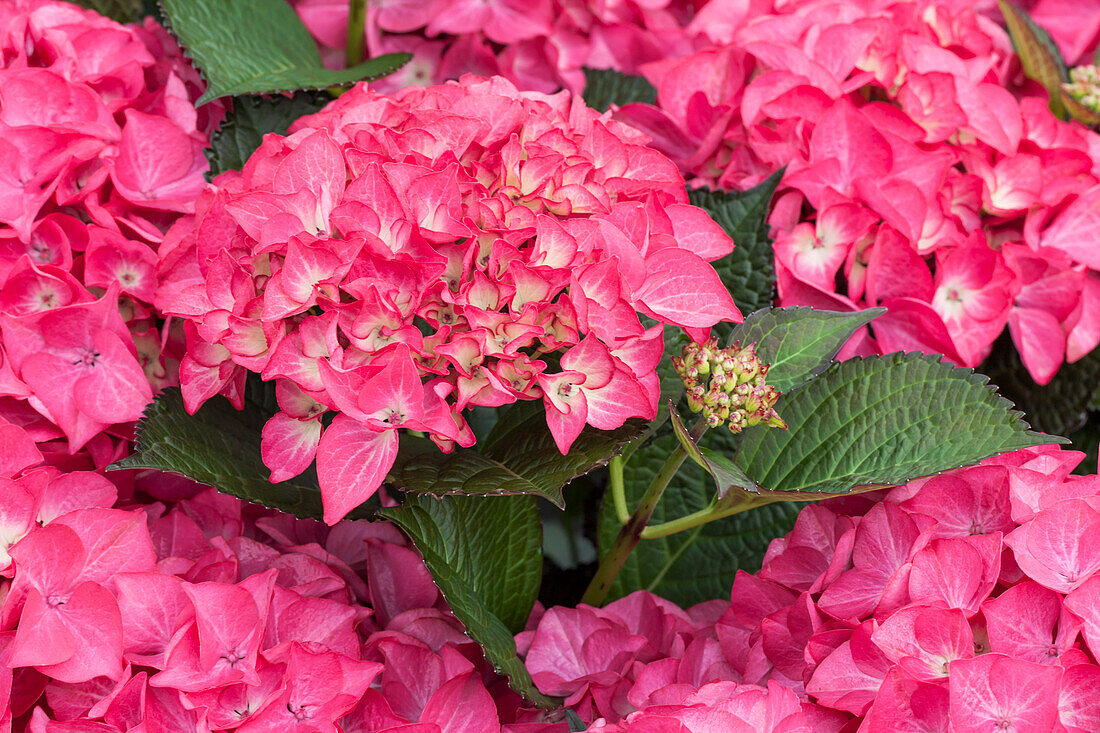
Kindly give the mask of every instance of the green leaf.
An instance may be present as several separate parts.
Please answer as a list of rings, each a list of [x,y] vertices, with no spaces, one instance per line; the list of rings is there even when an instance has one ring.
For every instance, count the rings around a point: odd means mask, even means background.
[[[987,385],[989,378],[942,362],[939,355],[896,354],[843,361],[799,389],[782,396],[774,408],[790,427],[787,431],[756,426],[744,431],[735,462],[746,474],[770,491],[834,494],[876,486],[901,484],[915,478],[978,462],[986,457],[1029,446],[1060,442],[1064,439],[1034,433],[1007,401]]]
[[[1036,24],[1024,10],[1008,0],[997,0],[1003,15],[1014,47],[1019,56],[1026,76],[1037,81],[1048,91],[1050,109],[1055,115],[1064,118],[1065,112],[1062,100],[1061,83],[1069,80],[1066,65],[1058,48],[1047,31]]]
[[[401,507],[382,509],[381,514],[394,522],[406,532],[422,555],[436,583],[455,615],[465,626],[467,634],[481,645],[488,660],[499,673],[507,676],[513,688],[534,704],[548,708],[557,707],[560,701],[540,695],[517,653],[513,635],[523,628],[538,594],[542,570],[541,533],[536,499],[532,497],[447,497],[440,499],[410,496]]]
[[[412,57],[408,53],[387,54],[347,69],[331,70],[324,68],[316,44],[292,7],[283,0],[160,0],[163,11],[172,31],[207,81],[207,90],[196,104],[200,104],[228,95],[265,94],[301,89],[315,89],[383,77],[397,70]]]
[[[641,540],[612,584],[608,601],[641,589],[647,589],[682,606],[718,598],[728,599],[734,575],[739,568],[752,573],[758,570],[768,543],[791,529],[799,508],[796,504],[781,502],[748,511],[662,538]],[[706,508],[710,503],[715,490],[712,481],[696,464],[685,463],[667,488],[652,517],[651,524],[672,520]],[[676,437],[670,433],[659,437],[637,451],[624,467],[624,484],[628,505],[637,503],[677,443]],[[610,495],[605,495],[599,516],[598,535],[601,554],[606,553],[620,528]],[[704,446],[723,436],[707,434],[702,439]]]
[[[140,21],[145,16],[143,0],[72,0],[75,4],[87,9],[93,10],[101,15],[121,23],[127,23]]]
[[[883,307],[848,313],[817,310],[807,307],[763,309],[752,314],[734,329],[730,341],[739,341],[744,345],[757,343],[756,351],[763,363],[771,364],[766,382],[782,392],[787,392],[800,386],[827,369],[840,348],[858,329],[886,311]]]
[[[609,69],[595,69],[587,67],[583,69],[586,81],[583,97],[587,106],[602,112],[607,111],[611,105],[623,106],[630,103],[641,103],[652,104],[656,102],[657,91],[643,76],[629,75]]]
[[[155,469],[187,477],[242,499],[306,518],[321,519],[323,512],[315,474],[312,470],[288,481],[273,485],[268,479],[270,472],[261,460],[260,445],[262,427],[273,413],[251,399],[245,402],[246,410],[238,411],[225,398],[218,396],[210,400],[193,415],[187,414],[179,388],[165,389],[146,409],[137,429],[133,454],[109,466],[108,470],[137,469]],[[363,506],[348,516],[354,518],[369,516],[370,511]]]
[[[582,733],[588,730],[588,726],[580,717],[576,712],[570,709],[566,709],[566,719],[571,733],[578,732]]]
[[[674,434],[691,459],[708,473],[714,479],[717,499],[723,499],[732,489],[736,488],[748,493],[759,494],[759,486],[741,469],[729,459],[708,448],[702,447],[693,440],[678,415],[674,413],[671,417]]]
[[[302,91],[290,96],[240,96],[233,99],[232,107],[225,119],[211,137],[210,147],[205,152],[210,163],[209,180],[228,170],[240,170],[251,155],[261,145],[264,134],[271,133],[285,135],[291,123],[303,116],[317,112],[332,100],[332,96],[324,92],[314,92]]]
[[[620,453],[624,445],[642,433],[648,425],[644,420],[630,420],[617,430],[602,431],[586,426],[565,456],[560,453],[546,425],[544,408],[541,403],[519,403],[504,411],[486,439],[475,449],[459,448],[446,455],[428,439],[403,436],[397,459],[388,479],[404,491],[438,496],[458,494],[481,495],[533,494],[542,497],[563,508],[562,487],[571,480],[607,463],[613,455]]]
[[[772,305],[775,279],[772,244],[768,234],[767,216],[771,199],[783,176],[783,170],[779,170],[757,186],[742,193],[696,189],[689,192],[689,202],[706,210],[734,241],[736,246],[731,254],[713,263],[714,267],[733,296],[736,303],[743,313],[749,313]],[[712,335],[725,340],[734,325],[722,323],[712,328]]]

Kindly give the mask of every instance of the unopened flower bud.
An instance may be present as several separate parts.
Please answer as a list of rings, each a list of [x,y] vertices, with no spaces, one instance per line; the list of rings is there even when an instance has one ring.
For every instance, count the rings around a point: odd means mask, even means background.
[[[689,408],[694,412],[700,412],[703,408],[703,403],[705,392],[701,385],[696,384],[690,387],[687,391],[687,397]]]
[[[728,420],[728,428],[732,433],[736,434],[741,432],[747,424],[746,418],[742,412],[732,412]]]
[[[719,348],[716,340],[712,339],[701,345],[692,343],[685,346],[681,356],[675,358],[673,365],[685,384],[690,410],[701,413],[711,428],[727,422],[732,432],[737,433],[747,426],[761,424],[777,426],[783,423],[772,408],[781,393],[764,381],[770,366],[762,363],[756,352],[756,343],[741,347],[740,342],[724,349]]]

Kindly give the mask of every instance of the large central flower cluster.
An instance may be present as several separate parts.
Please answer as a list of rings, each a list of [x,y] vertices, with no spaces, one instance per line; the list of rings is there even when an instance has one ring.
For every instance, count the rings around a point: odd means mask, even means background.
[[[399,427],[427,433],[445,450],[475,442],[461,412],[470,405],[497,406],[521,400],[544,400],[549,427],[564,454],[586,424],[610,430],[632,417],[653,418],[660,391],[655,369],[663,350],[662,325],[644,327],[638,314],[683,327],[698,338],[715,322],[741,317],[709,261],[730,253],[733,243],[704,212],[687,204],[683,180],[670,160],[644,146],[645,137],[587,108],[570,94],[521,93],[503,79],[464,78],[461,82],[385,95],[356,87],[320,113],[296,123],[289,137],[268,136],[241,172],[226,172],[199,200],[196,216],[175,226],[161,251],[158,309],[188,319],[189,350],[180,368],[184,397],[191,411],[219,391],[238,401],[246,369],[276,382],[281,411],[265,426],[262,453],[275,481],[286,480],[317,461],[327,521],[332,524],[374,493],[396,458]],[[325,429],[321,417],[333,409],[339,413]]]

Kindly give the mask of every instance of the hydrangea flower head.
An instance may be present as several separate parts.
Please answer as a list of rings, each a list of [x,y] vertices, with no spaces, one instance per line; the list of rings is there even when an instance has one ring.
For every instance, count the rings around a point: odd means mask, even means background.
[[[181,380],[189,410],[219,391],[236,397],[245,369],[277,382],[281,411],[264,430],[264,458],[277,481],[298,474],[317,456],[327,521],[333,523],[375,492],[396,458],[399,427],[426,433],[445,450],[475,442],[461,412],[466,408],[542,399],[557,446],[566,453],[585,425],[611,430],[633,417],[653,418],[660,392],[655,367],[663,351],[662,324],[682,326],[696,337],[721,320],[741,320],[736,306],[709,262],[730,253],[733,242],[704,212],[687,204],[683,180],[672,161],[645,146],[645,136],[590,109],[570,94],[521,93],[506,80],[464,77],[460,82],[381,95],[361,85],[292,127],[288,137],[268,136],[241,172],[224,173],[200,199],[197,215],[176,225],[161,251],[158,309],[193,321]],[[324,429],[321,416],[333,410],[339,415]],[[646,328],[639,315],[659,322]]]

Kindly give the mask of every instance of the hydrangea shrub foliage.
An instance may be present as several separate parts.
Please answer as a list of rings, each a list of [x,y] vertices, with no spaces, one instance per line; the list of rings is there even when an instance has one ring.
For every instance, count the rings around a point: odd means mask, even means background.
[[[1055,2],[1008,3],[667,0],[611,2],[282,0],[9,0],[0,7],[0,731],[40,733],[486,733],[806,731],[1094,731],[1100,728],[1100,490],[1093,458],[1100,332],[1100,266],[1093,240],[1100,195],[1096,46],[1100,12]],[[1021,414],[984,373],[1023,403]]]

